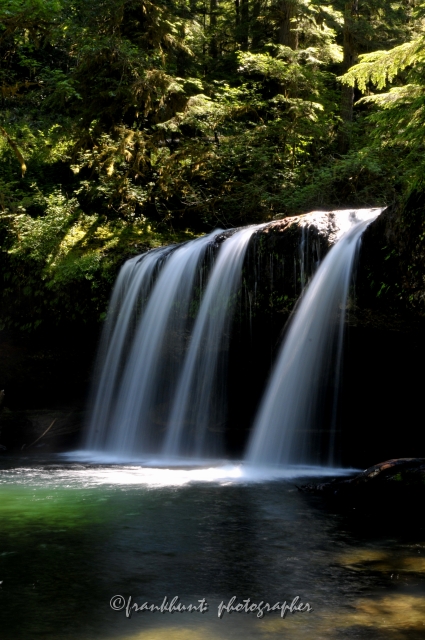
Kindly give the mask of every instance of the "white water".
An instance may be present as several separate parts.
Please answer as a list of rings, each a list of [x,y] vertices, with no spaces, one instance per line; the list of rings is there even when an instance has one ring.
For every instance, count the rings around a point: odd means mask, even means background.
[[[179,354],[184,348],[184,339],[190,322],[189,313],[194,293],[195,280],[208,247],[220,229],[209,235],[178,247],[164,260],[164,250],[149,252],[138,265],[134,258],[124,265],[112,297],[110,317],[105,336],[106,351],[96,397],[86,445],[88,449],[102,450],[127,455],[141,451],[149,453],[157,451],[160,444],[161,434],[158,424],[163,417],[154,413],[162,410],[162,405],[173,392],[180,371]],[[144,310],[140,311],[139,305],[150,288],[151,292]],[[161,268],[156,284],[152,287],[153,272]]]
[[[171,410],[163,452],[164,456],[192,456],[219,455],[221,451],[221,441],[220,434],[224,429],[226,414],[226,371],[229,330],[234,310],[235,298],[240,282],[243,263],[249,241],[254,233],[265,225],[259,225],[240,230],[226,240],[221,249],[201,304],[188,351]]]
[[[221,451],[220,443],[226,415],[225,379],[229,330],[241,277],[244,256],[251,236],[264,224],[236,231],[221,244],[193,329],[192,310],[201,281],[202,265],[208,249],[221,230],[178,247],[150,252],[142,258],[129,260],[122,268],[111,301],[99,365],[100,374],[86,444],[87,450],[106,452],[126,459],[161,453],[165,456],[217,456]]]
[[[163,461],[198,461],[223,456],[222,441],[227,419],[226,376],[229,333],[240,286],[243,265],[249,242],[254,233],[266,225],[258,225],[235,231],[220,245],[195,322],[193,317],[202,286],[202,270],[208,250],[220,230],[184,245],[155,250],[127,262],[122,268],[111,300],[98,367],[100,372],[89,431],[85,445],[89,455],[95,452],[123,460],[148,460],[155,456]],[[300,218],[301,242],[299,248],[299,262],[302,288],[306,284],[307,272],[314,271],[318,264],[309,265],[309,225],[313,225],[336,244],[328,254],[298,303],[282,350],[256,419],[246,458],[249,467],[260,467],[283,464],[289,472],[291,465],[334,464],[336,403],[341,365],[344,317],[352,269],[362,231],[381,210],[361,210],[325,213],[315,212]],[[328,389],[333,387],[335,399],[330,403]],[[318,242],[312,253],[319,258],[320,246]],[[320,453],[324,448],[330,452],[326,460]],[[323,430],[326,419],[332,428]]]
[[[91,449],[102,449],[105,445],[109,430],[111,417],[119,388],[126,357],[133,341],[135,328],[138,318],[143,311],[147,297],[152,287],[154,274],[170,252],[170,248],[161,248],[129,260],[123,265],[116,281],[109,306],[107,318],[99,351],[97,366],[98,379],[96,391],[93,395],[93,408],[91,414],[90,427],[87,434],[86,446]]]
[[[378,216],[381,209],[342,212],[345,232],[328,253],[297,306],[255,421],[245,460],[253,466],[327,463],[331,465],[335,463],[335,422],[338,385],[340,379],[344,321],[351,276],[361,236],[368,224]],[[323,430],[324,409],[327,410],[330,427],[326,434]],[[334,389],[334,398],[329,401],[328,390],[331,385]],[[327,460],[322,459],[323,444],[328,451]]]
[[[31,484],[53,485],[66,479],[67,487],[83,485],[85,487],[100,485],[146,485],[150,487],[169,486],[179,486],[198,483],[241,484],[261,483],[267,481],[333,477],[341,477],[355,473],[359,473],[360,469],[340,469],[314,466],[272,467],[251,467],[240,461],[201,459],[168,459],[163,457],[127,460],[114,455],[87,451],[76,451],[59,455],[60,464],[40,464],[30,468],[25,466],[17,473],[15,469],[10,472],[16,482],[28,483],[31,476]],[[0,478],[0,484],[9,482],[9,474],[5,471]]]

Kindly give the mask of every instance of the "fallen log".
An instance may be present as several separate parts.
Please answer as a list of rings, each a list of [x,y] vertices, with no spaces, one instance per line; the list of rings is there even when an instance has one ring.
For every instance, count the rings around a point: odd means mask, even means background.
[[[308,484],[297,487],[299,491],[317,496],[322,496],[326,501],[342,508],[355,509],[355,514],[364,511],[371,515],[383,515],[398,512],[409,518],[419,517],[421,510],[417,508],[425,498],[425,458],[399,458],[389,460],[372,466],[360,473],[348,478],[338,478],[318,484]]]

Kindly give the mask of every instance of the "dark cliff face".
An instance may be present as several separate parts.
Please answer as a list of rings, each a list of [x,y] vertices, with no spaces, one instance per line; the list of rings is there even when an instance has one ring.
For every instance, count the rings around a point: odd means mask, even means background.
[[[409,320],[419,322],[425,318],[425,193],[414,191],[403,206],[396,207],[390,206],[368,227],[363,236],[359,267],[357,276],[358,306],[376,311],[376,322],[380,313],[387,316],[388,322]]]
[[[356,299],[347,321],[343,394],[341,398],[341,424],[345,434],[345,451],[364,451],[352,457],[354,461],[361,460],[365,466],[376,461],[398,456],[407,457],[423,456],[425,452],[425,431],[423,427],[423,390],[425,382],[422,364],[425,357],[425,200],[422,194],[413,194],[402,208],[389,207],[368,228],[363,235],[356,280]]]

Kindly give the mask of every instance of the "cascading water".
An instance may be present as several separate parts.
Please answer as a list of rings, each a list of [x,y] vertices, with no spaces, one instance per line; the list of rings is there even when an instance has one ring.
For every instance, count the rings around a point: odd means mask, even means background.
[[[335,463],[335,408],[340,372],[345,313],[352,271],[363,230],[381,213],[381,209],[338,212],[341,219],[346,213],[346,225],[348,229],[328,253],[298,304],[255,421],[246,456],[246,463],[257,466],[329,463]],[[330,411],[331,417],[326,446],[327,454],[323,460],[323,435],[322,422],[326,390],[333,386],[335,392]]]
[[[141,258],[132,259],[123,266],[112,297],[104,339],[102,371],[96,394],[86,445],[88,449],[108,451],[118,454],[127,455],[156,452],[160,445],[161,434],[154,420],[153,412],[165,402],[175,387],[179,372],[179,361],[175,354],[184,350],[184,337],[189,328],[189,308],[193,297],[195,280],[201,263],[209,246],[220,230],[211,234],[175,248],[151,251]],[[150,290],[150,295],[143,311],[137,307]],[[159,269],[155,285],[151,280]]]
[[[96,391],[93,395],[93,406],[91,414],[90,427],[87,434],[86,445],[88,449],[104,449],[109,435],[111,418],[116,401],[116,397],[122,378],[122,372],[133,341],[137,321],[142,312],[154,281],[154,276],[174,247],[165,247],[148,252],[142,256],[138,256],[127,261],[123,266],[117,278],[111,298],[106,322],[102,337],[96,368],[97,374],[97,386]]]
[[[235,297],[239,286],[243,263],[248,244],[253,234],[265,225],[260,225],[239,230],[227,240],[221,249],[202,301],[170,415],[168,429],[163,452],[165,456],[191,455],[197,457],[221,454],[219,438],[211,436],[211,431],[223,430],[226,411],[225,407],[226,393],[226,359],[223,354],[227,349],[229,328],[233,316]]]
[[[214,457],[224,453],[221,446],[227,417],[226,386],[227,353],[232,319],[239,293],[243,265],[249,243],[254,234],[267,225],[259,225],[228,232],[217,241],[220,230],[186,244],[153,250],[124,264],[111,300],[98,369],[100,374],[85,449],[131,458],[161,454],[164,459]],[[362,232],[381,210],[360,210],[340,212],[314,212],[285,223],[301,227],[298,257],[294,257],[294,274],[299,270],[302,289],[311,273],[317,273],[304,291],[294,314],[279,358],[256,419],[246,458],[253,465],[333,462],[334,431],[323,429],[325,413],[335,427],[335,403],[329,402],[329,388],[333,388],[336,396],[341,360],[345,308],[353,263]],[[318,268],[320,253],[319,235],[335,245]],[[202,278],[206,270],[209,280],[202,293]],[[214,246],[214,261],[205,260]],[[270,276],[273,282],[273,261],[270,255]],[[325,461],[322,454],[324,447],[330,451]],[[250,314],[253,293],[248,291]],[[201,302],[195,319],[193,312]]]
[[[168,456],[211,456],[220,452],[219,436],[208,437],[212,430],[222,429],[225,412],[225,376],[228,333],[241,276],[244,257],[251,236],[264,224],[236,231],[222,242],[192,331],[191,311],[199,274],[208,249],[221,230],[178,247],[152,251],[141,258],[131,259],[122,268],[111,301],[99,365],[100,376],[86,443],[86,449],[108,452],[126,457],[163,453]],[[185,358],[187,336],[192,333]],[[149,295],[143,308],[139,308]]]

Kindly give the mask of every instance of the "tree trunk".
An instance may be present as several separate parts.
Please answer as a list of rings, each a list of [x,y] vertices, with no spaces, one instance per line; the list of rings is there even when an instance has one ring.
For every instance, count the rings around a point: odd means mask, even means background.
[[[252,20],[251,27],[252,41],[251,46],[254,51],[260,48],[261,42],[262,30],[261,25],[258,19],[261,13],[261,0],[254,0],[252,11]]]
[[[240,0],[235,0],[234,5],[235,3],[235,21],[236,31],[238,31],[240,23]]]
[[[210,48],[210,54],[212,58],[218,58],[218,49],[216,29],[217,23],[218,0],[210,0],[210,24],[211,36],[210,45],[209,50]]]
[[[345,5],[344,27],[343,36],[343,73],[346,73],[358,60],[358,45],[353,30],[353,26],[357,17],[359,0],[353,0]],[[341,106],[341,111],[342,125],[339,136],[339,152],[343,154],[347,153],[350,143],[349,126],[353,119],[354,91],[354,87],[342,85]]]
[[[241,0],[241,11],[240,34],[240,39],[241,49],[245,51],[248,50],[249,23],[249,9],[248,0]]]
[[[281,0],[279,7],[279,23],[278,38],[279,44],[287,46],[295,50],[298,46],[298,34],[296,30],[296,23],[295,19],[297,14],[298,4],[298,0]]]

